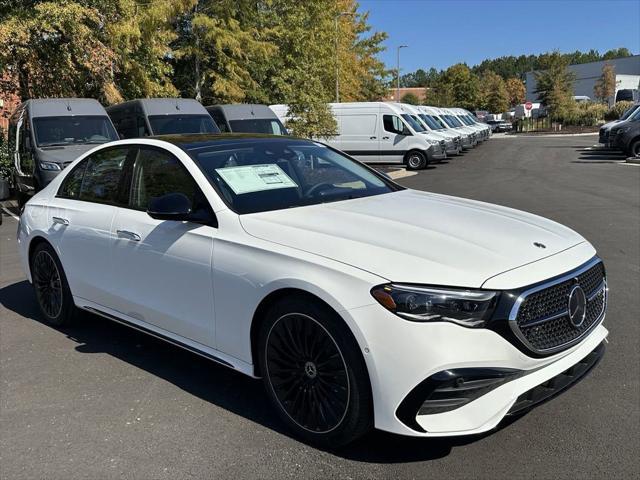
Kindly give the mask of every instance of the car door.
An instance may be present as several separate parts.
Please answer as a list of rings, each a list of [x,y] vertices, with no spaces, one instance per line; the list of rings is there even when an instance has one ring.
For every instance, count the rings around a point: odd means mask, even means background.
[[[135,149],[127,146],[102,149],[92,154],[75,166],[64,179],[55,197],[51,200],[49,208],[49,235],[57,249],[74,297],[107,306],[112,302],[111,261],[111,225],[118,205],[126,195],[122,185],[124,168],[128,157],[135,155]]]
[[[408,149],[408,136],[411,136],[407,127],[399,116],[391,114],[382,114],[382,135],[379,148],[380,152],[380,161],[384,163],[402,163],[404,160],[404,156]]]
[[[341,132],[339,149],[363,162],[375,163],[380,161],[379,149],[378,126],[378,115],[375,113],[368,113],[364,114],[349,114],[341,115]]]
[[[166,150],[154,147],[140,146],[131,174],[129,202],[126,208],[118,208],[111,229],[114,238],[112,250],[113,278],[117,298],[112,308],[133,318],[207,346],[214,347],[214,326],[212,260],[215,226],[191,222],[154,219],[146,213],[150,200],[171,193],[182,193],[192,200],[193,212],[205,212],[200,218],[214,218],[211,208],[193,178],[178,158]]]

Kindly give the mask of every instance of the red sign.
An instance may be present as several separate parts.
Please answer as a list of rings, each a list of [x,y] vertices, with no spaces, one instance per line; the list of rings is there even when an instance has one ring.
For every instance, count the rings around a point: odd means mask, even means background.
[[[527,110],[531,110],[533,106],[532,102],[528,101],[525,104],[525,109]]]

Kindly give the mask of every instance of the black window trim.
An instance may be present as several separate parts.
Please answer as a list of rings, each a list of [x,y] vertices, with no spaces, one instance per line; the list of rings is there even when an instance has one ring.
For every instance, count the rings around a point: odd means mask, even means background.
[[[217,216],[209,200],[196,180],[183,163],[178,157],[167,149],[155,145],[133,144],[126,144],[110,146],[99,150],[84,158],[76,165],[66,173],[56,193],[55,198],[111,206],[139,212],[147,212],[144,210],[136,208],[130,205],[131,199],[131,184],[133,177],[133,169],[138,155],[138,151],[142,148],[161,151],[176,159],[181,168],[190,176],[208,204],[213,221],[207,223],[189,222],[208,226],[218,229],[218,223]],[[90,157],[96,154],[115,149],[123,149],[136,150],[135,159],[132,163],[126,160],[118,186],[118,192],[127,191],[127,196],[126,203],[103,202],[78,198],[72,198],[61,194],[61,191],[64,186],[67,179],[74,171],[87,163]],[[129,188],[124,189],[122,183],[129,182]],[[202,171],[199,165],[194,161],[199,170]],[[216,189],[216,194],[220,196]]]

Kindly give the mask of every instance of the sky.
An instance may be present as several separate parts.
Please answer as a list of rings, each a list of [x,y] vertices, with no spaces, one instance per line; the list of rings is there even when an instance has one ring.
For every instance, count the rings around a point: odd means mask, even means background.
[[[432,67],[443,69],[462,61],[472,66],[485,59],[509,55],[538,54],[557,49],[563,52],[598,50],[602,53],[613,48],[626,47],[635,54],[640,53],[640,0],[390,0],[359,0],[360,11],[369,11],[369,22],[374,30],[387,32],[390,36],[385,43],[387,50],[379,55],[389,68],[395,68],[397,45],[408,45],[400,54],[401,71],[405,73]]]

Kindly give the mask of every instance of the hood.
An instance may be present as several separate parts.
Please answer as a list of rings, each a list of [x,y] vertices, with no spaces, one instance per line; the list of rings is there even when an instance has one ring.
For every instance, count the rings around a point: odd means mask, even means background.
[[[39,160],[60,163],[65,163],[73,161],[86,152],[98,146],[98,144],[81,144],[77,145],[45,147],[37,148]]]
[[[352,200],[239,216],[243,227],[249,234],[262,239],[315,254],[360,268],[391,281],[467,287],[480,287],[485,280],[500,273],[548,257],[585,241],[579,234],[557,223],[534,215],[504,207],[465,199],[411,190],[404,190],[399,192]],[[543,243],[546,248],[536,247],[533,242]]]
[[[618,119],[604,124],[603,126],[602,124],[601,130],[605,130],[603,131],[609,130],[614,126],[624,121]]]

